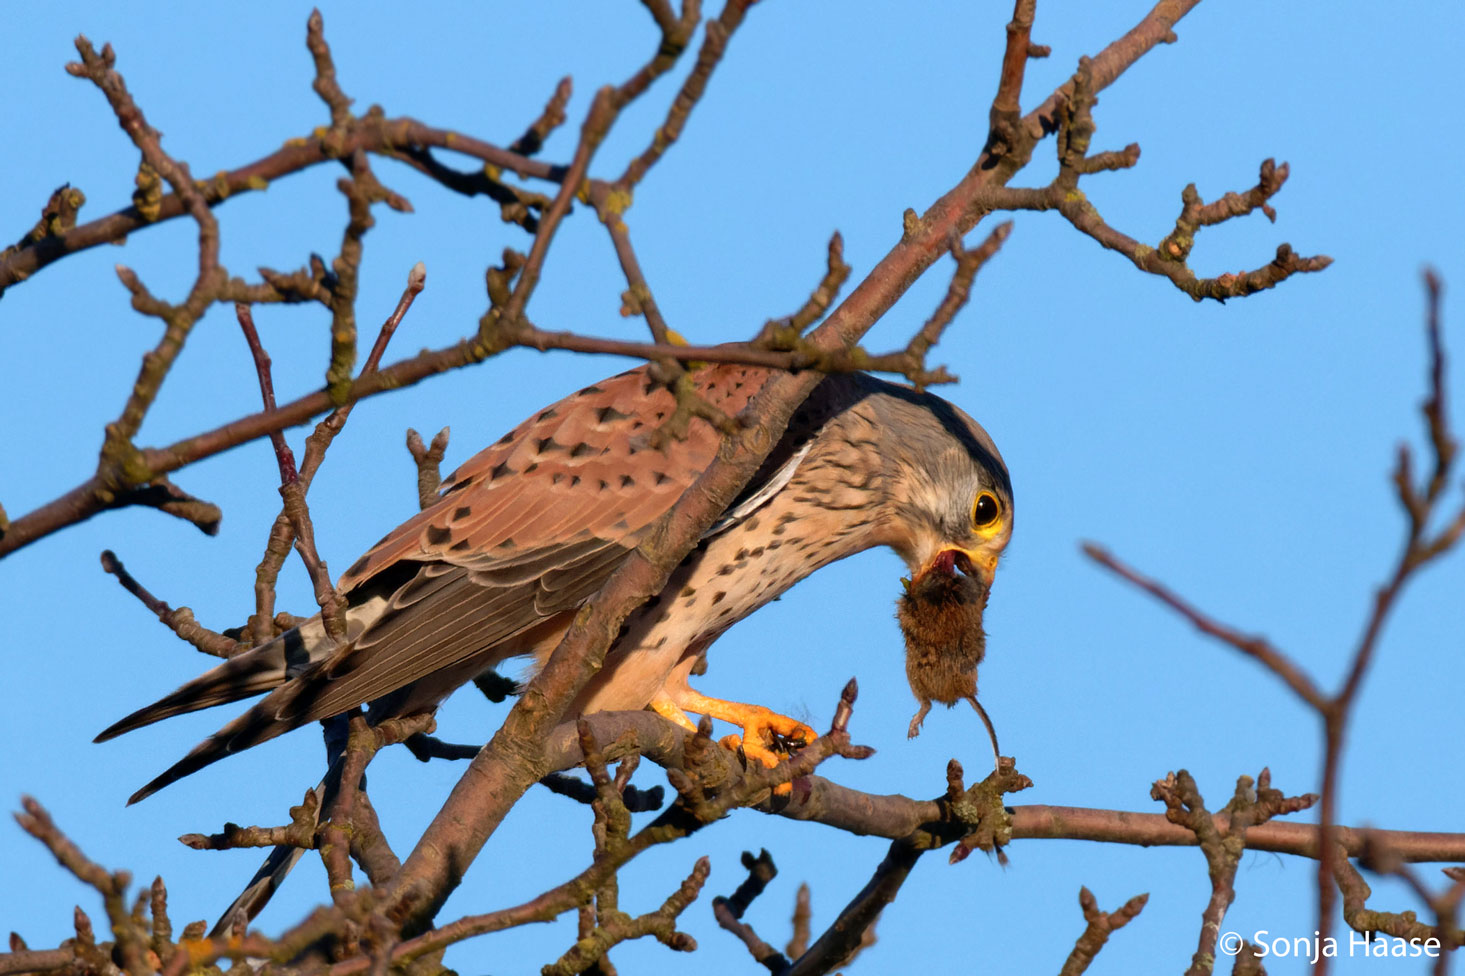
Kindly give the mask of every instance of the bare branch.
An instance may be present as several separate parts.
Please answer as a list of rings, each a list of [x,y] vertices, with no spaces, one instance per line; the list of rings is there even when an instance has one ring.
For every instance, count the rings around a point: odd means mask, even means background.
[[[698,945],[691,936],[676,930],[675,923],[678,917],[698,896],[710,871],[710,862],[703,856],[696,863],[691,873],[676,891],[666,899],[659,909],[636,918],[620,913],[577,942],[560,960],[541,969],[544,976],[570,976],[584,971],[616,944],[650,935],[674,951],[693,952]]]
[[[551,133],[566,122],[566,107],[573,90],[572,81],[569,76],[564,76],[558,83],[555,90],[539,117],[527,128],[525,132],[508,147],[509,151],[529,158],[537,154]]]
[[[379,832],[374,813],[365,820],[358,819],[356,813],[366,768],[379,750],[387,746],[403,742],[414,735],[431,733],[435,728],[435,718],[430,714],[421,714],[369,724],[359,712],[350,719],[349,734],[337,793],[322,810],[324,817],[316,833],[317,844],[330,881],[332,897],[340,908],[350,907],[345,896],[354,890],[349,855],[353,846],[386,845],[386,840]],[[371,830],[374,826],[377,832],[373,837]]]
[[[1007,36],[998,88],[989,111],[989,133],[984,153],[992,158],[1004,157],[1016,150],[1029,153],[1038,136],[1033,136],[1021,127],[1021,95],[1028,58],[1046,56],[1048,50],[1030,42],[1036,4],[1035,0],[1016,0],[1012,20],[1007,26]]]
[[[685,743],[679,768],[668,769],[668,777],[679,792],[678,801],[645,827],[619,844],[607,842],[604,852],[579,876],[519,906],[461,919],[403,943],[392,951],[392,962],[404,962],[472,936],[537,921],[545,921],[584,903],[610,880],[621,867],[647,848],[684,837],[723,817],[730,810],[759,802],[773,795],[777,787],[807,777],[820,763],[834,755],[863,759],[873,751],[850,743],[848,732],[836,722],[827,733],[772,769],[753,762],[744,768],[729,751],[712,741],[709,720]],[[603,771],[606,758],[595,744],[602,716],[596,713],[574,723],[580,758],[593,772],[598,764]],[[347,976],[364,971],[364,961],[352,960],[333,966],[330,976]],[[494,748],[492,742],[474,759],[474,767]],[[669,726],[665,719],[650,713],[640,713]],[[716,795],[710,795],[706,784],[716,784]],[[401,873],[410,871],[411,857]],[[412,857],[420,857],[421,842]],[[579,734],[582,727],[591,733],[587,736]],[[501,728],[494,741],[505,734]],[[533,684],[524,696],[533,694]]]
[[[132,877],[126,872],[109,872],[85,856],[81,851],[55,824],[48,813],[35,799],[22,796],[23,813],[16,814],[16,820],[24,830],[43,843],[62,866],[101,895],[123,969],[131,976],[146,976],[153,971],[147,962],[148,937],[134,923],[125,901],[126,891]],[[78,945],[74,950],[80,955],[88,948],[96,949],[90,922],[78,907],[76,914]]]
[[[54,242],[61,235],[75,227],[78,213],[86,201],[85,193],[67,183],[54,191],[42,209],[40,218],[36,224],[14,244],[0,252],[0,263],[25,249],[43,247],[48,242]]]
[[[672,344],[671,334],[642,271],[622,215],[628,200],[628,192],[601,185],[592,190],[591,201],[608,232],[629,287],[622,295],[622,315],[641,315],[645,317],[653,342],[658,345]]]
[[[540,785],[559,795],[587,804],[594,803],[596,792],[593,786],[573,777],[558,773],[550,773],[539,780]],[[622,801],[629,812],[646,812],[660,809],[665,801],[665,793],[660,784],[646,790],[627,785],[619,790]],[[469,755],[461,758],[473,758]]]
[[[318,10],[313,10],[307,20],[307,46],[312,56],[316,72],[312,87],[329,109],[333,128],[343,128],[349,120],[351,100],[342,91],[336,78],[335,68],[328,45],[324,37],[323,18]]]
[[[1405,940],[1434,940],[1435,944],[1447,950],[1465,945],[1465,940],[1451,914],[1441,915],[1439,926],[1432,926],[1419,921],[1414,911],[1392,912],[1370,909],[1366,902],[1372,894],[1371,888],[1341,850],[1337,857],[1334,877],[1337,887],[1343,898],[1342,914],[1346,923],[1355,931],[1367,934],[1383,934]],[[1448,958],[1449,952],[1440,952],[1440,958]],[[1430,904],[1434,899],[1426,897],[1426,904]],[[1436,967],[1438,973],[1444,967]]]
[[[273,411],[276,407],[272,375],[272,361],[264,349],[254,322],[251,309],[247,304],[238,303],[235,308],[237,320],[245,337],[254,362],[263,404],[266,411]],[[298,472],[293,452],[285,439],[282,431],[277,430],[270,433],[270,439],[275,452],[282,486],[298,479]]]
[[[1317,796],[1285,797],[1280,791],[1270,788],[1270,771],[1264,768],[1254,783],[1250,776],[1239,776],[1233,797],[1225,807],[1231,818],[1223,834],[1217,827],[1216,821],[1206,809],[1195,783],[1187,771],[1181,770],[1154,784],[1151,796],[1166,803],[1166,818],[1193,831],[1206,858],[1212,891],[1203,915],[1198,947],[1187,972],[1188,976],[1206,976],[1213,971],[1217,944],[1225,914],[1235,897],[1234,878],[1240,859],[1246,848],[1250,828],[1273,817],[1307,809],[1317,801]]]
[[[1240,297],[1273,287],[1295,273],[1321,271],[1332,263],[1328,256],[1300,257],[1285,243],[1278,247],[1274,261],[1255,270],[1198,279],[1186,263],[1198,229],[1261,209],[1272,219],[1276,217],[1267,200],[1282,188],[1288,174],[1286,163],[1279,167],[1270,159],[1262,163],[1258,186],[1243,195],[1231,193],[1209,204],[1203,204],[1192,184],[1182,194],[1183,206],[1174,231],[1156,247],[1147,246],[1109,226],[1077,186],[1081,175],[1132,167],[1139,161],[1139,145],[1131,144],[1122,151],[1089,155],[1088,150],[1095,128],[1091,110],[1096,103],[1095,62],[1084,57],[1055,109],[1058,134],[1059,173],[1048,187],[1037,189],[1009,189],[987,195],[993,209],[1057,210],[1078,230],[1092,237],[1105,247],[1122,253],[1140,270],[1165,277],[1195,300]]]
[[[434,437],[430,446],[424,445],[420,435],[414,428],[408,428],[406,444],[417,468],[418,501],[421,508],[425,509],[437,500],[438,487],[441,483],[440,465],[448,445],[450,428],[444,427]]]
[[[807,950],[811,934],[810,927],[811,915],[811,892],[807,883],[801,883],[797,891],[792,919],[792,933],[785,950],[787,955],[796,958],[803,955]]]
[[[174,610],[165,602],[155,597],[130,574],[111,550],[104,550],[101,555],[102,568],[109,574],[114,575],[125,589],[136,597],[167,626],[183,639],[204,653],[219,657],[229,657],[239,645],[237,641],[206,628],[197,622],[189,608],[183,607]]]
[[[853,269],[843,260],[843,238],[837,230],[831,237],[827,248],[826,271],[806,302],[793,315],[780,319],[768,320],[750,345],[778,350],[797,350],[802,335],[823,316],[834,302]]]
[[[929,372],[926,366],[926,356],[969,299],[972,284],[978,271],[1000,248],[1010,234],[1013,226],[1011,220],[996,226],[980,246],[971,250],[963,249],[957,240],[952,241],[951,253],[956,262],[956,268],[945,295],[935,311],[909,343],[903,352],[909,363],[904,373],[919,390],[928,383],[950,381],[955,378],[948,375],[944,367]]]
[[[166,179],[198,226],[198,274],[183,304],[175,306],[167,305],[149,297],[131,273],[119,267],[119,272],[134,294],[134,307],[141,312],[161,317],[167,326],[158,345],[144,357],[141,370],[119,418],[107,426],[97,473],[96,501],[106,504],[118,493],[158,475],[140,476],[137,449],[132,442],[193,326],[211,304],[228,277],[219,263],[219,226],[195,184],[186,164],[171,158],[161,148],[161,135],[151,127],[127,90],[121,75],[114,70],[115,56],[109,44],[98,54],[87,39],[79,35],[75,43],[82,62],[67,64],[68,73],[91,80],[105,95],[121,126],[141,152],[144,163]],[[0,542],[4,546],[13,532]]]
[[[1087,887],[1081,887],[1078,900],[1086,923],[1085,931],[1081,934],[1060,971],[1060,976],[1078,976],[1086,970],[1113,932],[1125,926],[1142,911],[1148,900],[1148,894],[1135,895],[1113,913],[1103,911],[1098,908],[1097,901]]]
[[[740,861],[749,874],[731,896],[714,898],[712,906],[715,918],[720,926],[741,940],[755,960],[774,974],[783,973],[790,964],[787,958],[759,938],[751,926],[741,921],[750,903],[761,894],[766,886],[777,875],[777,869],[767,850],[761,850],[757,857],[744,851]]]
[[[1263,638],[1246,635],[1201,613],[1161,584],[1136,572],[1112,557],[1103,549],[1092,543],[1083,543],[1082,550],[1087,556],[1128,582],[1145,591],[1189,621],[1201,632],[1231,646],[1261,663],[1276,675],[1306,703],[1317,709],[1325,708],[1325,698],[1310,678],[1284,654]]]
[[[183,834],[178,840],[194,850],[230,850],[239,848],[284,846],[306,850],[317,848],[315,836],[321,796],[317,790],[307,791],[303,803],[290,809],[291,823],[275,827],[242,827],[233,823],[226,823],[220,832],[207,835],[196,833]]]
[[[885,906],[892,901],[924,850],[919,844],[900,839],[892,843],[886,855],[867,884],[843,910],[832,925],[784,972],[789,976],[806,976],[825,973],[846,963],[865,947],[868,937]]]
[[[855,835],[897,839],[950,819],[941,800],[916,800],[904,796],[867,794],[813,775],[800,778],[799,789],[789,797],[759,805],[759,810],[789,819],[818,822]],[[1013,805],[1010,830],[1013,839],[1063,839],[1144,846],[1196,846],[1195,833],[1167,820],[1166,815],[1065,806]],[[609,744],[604,751],[609,761],[634,752],[666,768],[684,767],[682,729],[651,711],[596,713],[585,717],[599,740]],[[1360,856],[1370,833],[1408,862],[1465,861],[1465,833],[1366,830],[1339,827],[1336,837],[1350,856]],[[1268,820],[1247,830],[1247,848],[1317,859],[1320,855],[1316,825]],[[568,769],[584,761],[575,738],[574,723],[563,723],[546,738],[545,749],[551,768]],[[1219,832],[1228,832],[1231,815],[1225,809],[1212,815]]]
[[[724,54],[729,39],[741,23],[752,0],[726,0],[720,16],[706,24],[703,44],[692,69],[672,103],[664,122],[656,131],[650,145],[630,163],[615,184],[627,193],[642,180],[650,169],[678,139],[691,113],[703,95],[708,81]],[[685,0],[682,20],[673,30],[663,23],[664,36],[663,50],[667,50],[667,43],[686,45],[699,15],[699,2]]]
[[[273,636],[274,586],[292,544],[298,537],[291,512],[282,507],[271,528],[264,555],[256,569],[256,611],[250,620],[249,629],[255,643],[261,643]],[[301,498],[307,492],[331,444],[343,428],[353,408],[354,400],[333,409],[316,427],[305,443],[303,459],[297,477]],[[407,283],[393,312],[384,321],[361,372],[363,377],[376,373],[388,344],[416,298],[425,287],[426,275],[425,266],[420,261],[409,270]],[[265,371],[261,374],[262,392],[268,375],[268,360],[266,356]],[[273,409],[272,392],[265,409]],[[252,351],[258,344],[257,337],[251,344]],[[255,359],[264,354],[261,348]]]
[[[1339,858],[1340,868],[1336,876],[1339,889],[1344,895],[1344,918],[1355,931],[1385,933],[1402,939],[1433,940],[1439,945],[1449,948],[1465,947],[1465,933],[1458,924],[1458,913],[1461,901],[1465,896],[1465,881],[1457,877],[1451,879],[1453,883],[1440,892],[1430,890],[1416,872],[1381,838],[1369,835],[1359,859],[1359,865],[1377,873],[1399,877],[1436,916],[1436,925],[1430,926],[1419,922],[1414,912],[1395,913],[1374,911],[1367,908],[1366,901],[1371,893],[1368,886],[1347,861],[1346,856]]]
[[[1406,585],[1424,565],[1453,548],[1465,531],[1465,503],[1434,537],[1428,536],[1428,527],[1442,497],[1443,488],[1451,477],[1457,449],[1444,410],[1444,359],[1440,337],[1439,307],[1440,289],[1437,277],[1427,272],[1425,279],[1428,305],[1426,331],[1429,354],[1428,378],[1430,391],[1422,410],[1430,443],[1435,455],[1432,473],[1422,491],[1415,489],[1410,478],[1408,447],[1402,447],[1394,484],[1407,521],[1404,547],[1386,583],[1377,592],[1342,686],[1322,711],[1325,731],[1320,818],[1320,840],[1323,855],[1318,866],[1319,931],[1323,937],[1330,933],[1335,899],[1332,881],[1337,873],[1336,810],[1342,751],[1347,724],[1364,677],[1373,660],[1383,626]]]
[[[283,499],[282,515],[287,519],[294,538],[295,548],[311,580],[327,634],[336,641],[345,637],[345,603],[335,588],[325,562],[321,559],[315,546],[313,528],[305,496],[308,484],[301,482],[293,452],[279,430],[270,434],[280,474],[280,493]],[[260,341],[249,306],[236,303],[236,314],[254,359],[265,410],[271,413],[275,408],[271,362]],[[263,616],[263,607],[258,615]]]

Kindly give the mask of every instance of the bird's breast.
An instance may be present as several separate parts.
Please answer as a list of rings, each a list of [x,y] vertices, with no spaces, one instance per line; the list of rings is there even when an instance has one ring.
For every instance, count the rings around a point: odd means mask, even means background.
[[[660,692],[665,679],[687,655],[698,655],[728,628],[774,599],[815,570],[873,544],[874,512],[857,505],[835,508],[811,485],[796,477],[770,503],[724,531],[703,541],[672,574],[664,591],[632,614],[582,704],[581,711],[640,709]]]

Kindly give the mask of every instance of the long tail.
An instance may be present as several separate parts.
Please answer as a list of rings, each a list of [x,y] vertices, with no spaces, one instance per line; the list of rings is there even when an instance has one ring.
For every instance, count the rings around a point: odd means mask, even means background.
[[[226,661],[154,703],[136,711],[103,730],[94,741],[101,742],[170,717],[267,693],[265,698],[198,745],[182,759],[134,794],[127,803],[135,803],[178,779],[232,753],[267,740],[310,720],[309,715],[282,717],[314,689],[313,682],[292,681],[332,654],[338,646],[326,636],[319,620],[314,620]]]
[[[332,650],[317,619],[312,619],[301,626],[257,647],[229,659],[155,702],[132,713],[112,725],[96,736],[94,742],[102,742],[170,717],[240,700],[267,692],[281,685]]]
[[[191,751],[132,795],[126,803],[131,806],[176,781],[230,755],[259,744],[308,723],[316,717],[307,710],[294,710],[289,705],[301,696],[302,682],[292,681],[281,685],[245,712],[224,725],[216,732],[196,745]]]
[[[127,804],[136,803],[179,779],[236,752],[240,752],[313,721],[336,716],[412,683],[432,670],[431,665],[409,658],[405,678],[400,662],[387,658],[384,667],[373,667],[358,642],[370,623],[380,617],[388,606],[388,596],[375,592],[349,608],[344,642],[330,637],[317,617],[259,647],[237,655],[156,702],[115,723],[96,738],[99,742],[169,717],[265,693],[262,699],[193,748],[190,752],[131,796]],[[420,704],[430,707],[436,704],[435,699]]]
[[[266,905],[304,854],[304,849],[290,845],[281,845],[273,849],[245,888],[224,911],[210,933],[210,938],[225,935],[233,924],[237,913],[243,912],[246,922],[252,921]],[[322,781],[315,789],[318,800],[316,808],[317,823],[322,811],[328,810],[339,792],[344,759],[338,755],[330,765]]]

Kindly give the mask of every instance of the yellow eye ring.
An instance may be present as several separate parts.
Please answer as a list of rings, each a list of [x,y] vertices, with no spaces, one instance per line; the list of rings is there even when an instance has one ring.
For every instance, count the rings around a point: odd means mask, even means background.
[[[972,513],[972,523],[975,527],[984,528],[993,525],[999,518],[1001,511],[1001,506],[995,495],[986,491],[979,493],[973,504]]]

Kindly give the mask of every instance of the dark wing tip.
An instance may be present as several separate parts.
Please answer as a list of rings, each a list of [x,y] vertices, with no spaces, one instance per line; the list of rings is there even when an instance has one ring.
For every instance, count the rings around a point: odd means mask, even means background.
[[[185,756],[134,793],[127,801],[127,807],[135,804],[182,778],[207,766],[229,754],[232,750],[228,739],[215,736],[204,740]]]
[[[282,711],[294,702],[301,689],[298,683],[282,686],[198,744],[183,757],[135,793],[128,799],[128,806],[136,803],[180,779],[200,770],[229,755],[250,748],[310,721],[313,713],[306,712],[299,716],[281,720]]]
[[[127,806],[133,805],[145,799],[181,778],[220,757],[222,753],[200,761],[189,762],[194,759],[194,753],[179,761],[132,794],[127,801]]]
[[[135,711],[115,722],[97,735],[92,742],[98,743],[110,740],[126,733],[187,711],[187,707],[177,707],[175,700],[180,692],[176,692],[156,702]]]
[[[142,727],[150,725],[161,718],[167,718],[167,715],[160,715],[156,718],[152,718],[151,714],[158,705],[148,705],[147,708],[140,708],[131,714],[121,718],[101,730],[91,742],[103,742]]]
[[[172,767],[166,772],[160,775],[132,794],[126,802],[126,806],[131,806],[149,797],[180,777],[172,775]]]
[[[281,637],[229,659],[152,703],[134,711],[102,731],[93,741],[102,742],[168,718],[236,701],[276,689],[288,680],[287,656],[300,639],[293,641],[285,639],[299,631],[292,631]]]
[[[139,713],[134,713],[119,720],[111,725],[95,736],[93,743],[106,742],[136,728],[145,723],[138,723],[136,719]]]

